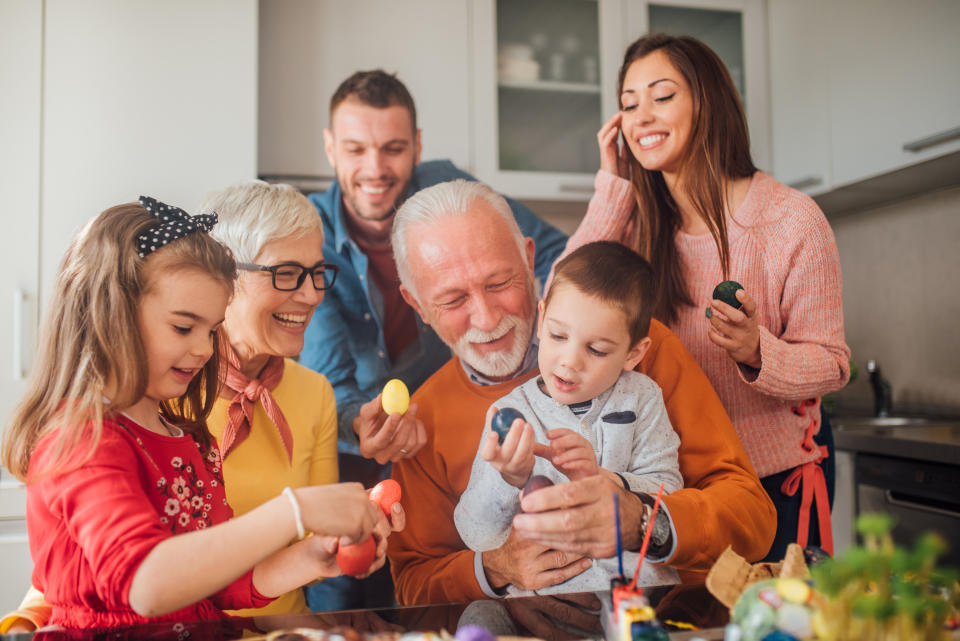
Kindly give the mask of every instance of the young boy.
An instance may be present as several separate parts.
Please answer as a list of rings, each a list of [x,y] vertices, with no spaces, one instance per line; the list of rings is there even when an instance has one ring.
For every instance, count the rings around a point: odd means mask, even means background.
[[[477,552],[501,547],[510,532],[513,517],[519,512],[520,490],[533,475],[542,475],[557,483],[605,473],[630,490],[656,494],[661,481],[667,494],[683,487],[677,459],[679,440],[668,419],[659,387],[647,376],[633,371],[648,349],[652,299],[648,289],[652,279],[651,267],[637,254],[619,243],[597,242],[580,247],[556,265],[552,286],[538,307],[539,374],[495,403],[487,413],[485,432],[472,468],[470,481],[455,510],[455,523],[465,544]],[[537,592],[542,594],[610,589],[610,579],[618,575],[617,558],[595,559],[593,567],[563,583]],[[638,585],[677,584],[677,573],[670,568],[645,562]],[[518,410],[528,422],[515,420],[502,444],[490,425],[496,410],[509,407]],[[637,565],[638,553],[624,553],[624,569],[630,577]],[[510,596],[530,593],[509,585]]]

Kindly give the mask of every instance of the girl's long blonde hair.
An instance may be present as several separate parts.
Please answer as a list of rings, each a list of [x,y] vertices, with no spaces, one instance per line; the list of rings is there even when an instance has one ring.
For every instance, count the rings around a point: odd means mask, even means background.
[[[111,207],[89,222],[71,244],[60,265],[52,297],[41,331],[37,361],[28,383],[27,392],[11,418],[3,437],[2,458],[4,465],[21,480],[27,480],[30,458],[40,438],[54,430],[59,430],[54,453],[44,470],[30,470],[30,477],[60,472],[66,460],[72,461],[69,470],[81,464],[96,448],[103,432],[102,419],[137,403],[145,393],[149,376],[145,348],[139,331],[138,312],[140,301],[151,286],[150,274],[193,269],[209,275],[232,291],[237,267],[230,251],[204,233],[191,233],[140,259],[136,250],[136,237],[158,223],[138,202]],[[193,435],[205,450],[213,442],[205,421],[216,398],[222,360],[219,334],[214,339],[214,354],[188,386],[184,396],[161,403],[161,415]],[[104,397],[108,384],[113,398]]]

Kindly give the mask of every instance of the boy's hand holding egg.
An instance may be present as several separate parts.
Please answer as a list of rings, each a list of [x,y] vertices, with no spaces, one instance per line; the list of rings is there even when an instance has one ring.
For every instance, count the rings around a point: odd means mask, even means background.
[[[756,318],[757,304],[741,285],[734,280],[722,281],[714,290],[712,303],[706,310],[706,315],[709,320],[708,336],[711,342],[725,350],[736,362],[757,369],[761,368],[760,339],[759,328]]]
[[[488,409],[486,420],[487,434],[481,448],[481,457],[499,471],[506,482],[518,488],[522,487],[530,477],[533,469],[536,443],[532,427],[527,423],[520,412],[512,408],[504,408],[499,410],[492,406]]]
[[[372,458],[381,464],[411,457],[426,444],[426,433],[422,421],[416,417],[417,405],[410,403],[410,397],[406,385],[398,379],[392,379],[385,384],[381,394],[364,404],[360,409],[359,415],[353,420],[352,427],[358,438],[362,455],[366,458]]]

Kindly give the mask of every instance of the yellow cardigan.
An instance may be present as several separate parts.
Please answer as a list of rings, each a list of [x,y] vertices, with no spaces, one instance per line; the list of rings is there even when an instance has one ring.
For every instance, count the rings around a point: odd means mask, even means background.
[[[287,420],[293,436],[293,459],[290,465],[278,432],[260,404],[255,405],[253,422],[248,438],[233,449],[224,461],[223,470],[227,501],[238,517],[281,493],[283,488],[336,483],[338,479],[337,446],[337,416],[333,389],[325,377],[286,358],[283,377],[272,393]],[[309,612],[302,590],[298,589],[279,597],[265,608],[233,612],[242,616]],[[228,399],[218,398],[207,421],[212,434],[219,444],[227,419]]]

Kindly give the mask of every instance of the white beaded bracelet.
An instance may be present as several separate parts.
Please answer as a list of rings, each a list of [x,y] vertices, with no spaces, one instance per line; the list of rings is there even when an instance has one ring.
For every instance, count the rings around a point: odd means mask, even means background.
[[[293,509],[296,525],[298,537],[298,541],[305,538],[306,534],[305,528],[303,523],[301,510],[299,502],[296,496],[291,488],[288,486],[283,489],[282,494],[286,496],[289,500]]]

